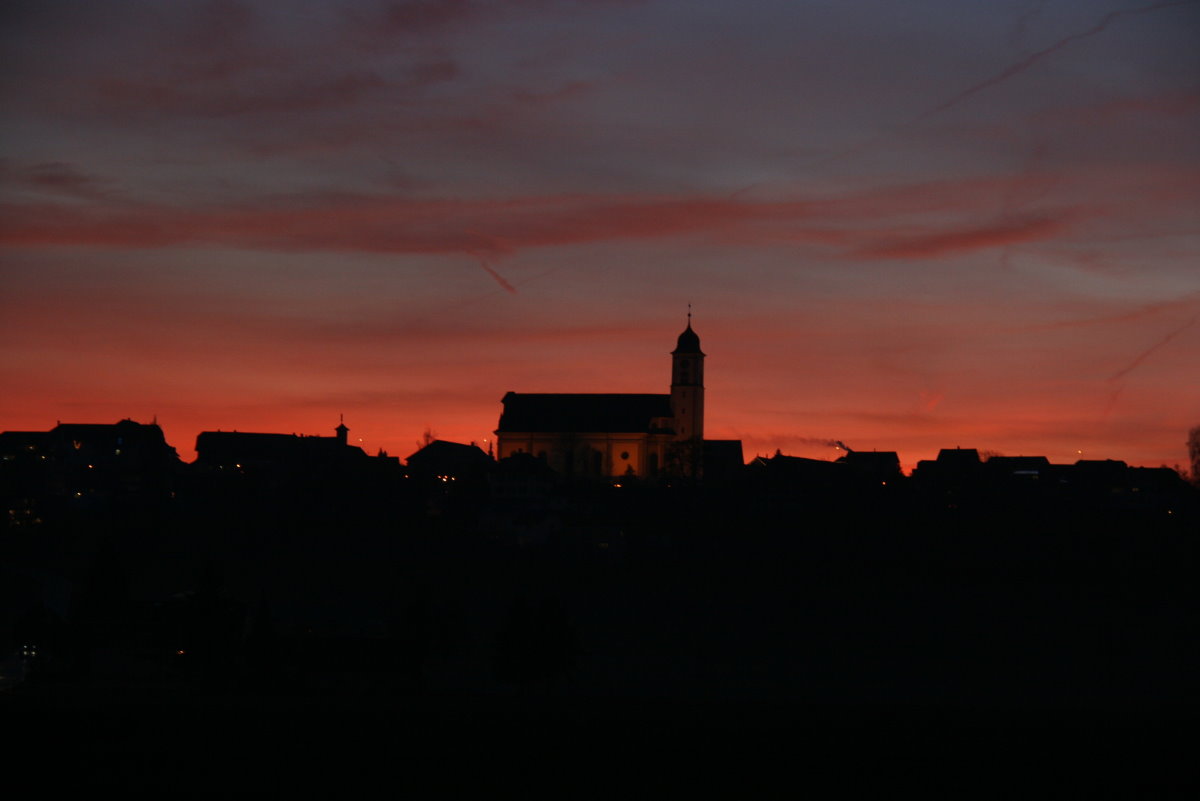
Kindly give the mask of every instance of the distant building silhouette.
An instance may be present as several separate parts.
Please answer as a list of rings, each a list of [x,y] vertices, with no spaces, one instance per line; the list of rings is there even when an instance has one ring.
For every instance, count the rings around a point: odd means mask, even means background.
[[[829,490],[844,484],[848,473],[846,463],[785,455],[778,449],[772,457],[758,456],[747,465],[747,473],[753,485],[761,489],[788,491],[798,487],[803,487],[816,490]]]
[[[723,482],[737,481],[743,478],[746,467],[742,440],[704,440],[702,450],[702,465],[706,482],[718,481]]]
[[[123,465],[154,466],[178,461],[178,454],[166,442],[162,430],[156,423],[142,424],[126,419],[114,424],[59,424],[52,430],[45,432],[9,431],[0,433],[0,459],[7,461],[30,459],[41,461],[53,461],[63,466],[88,467]]]
[[[162,430],[156,423],[144,424],[126,418],[114,424],[60,424],[47,432],[9,431],[0,433],[0,464],[6,477],[19,480],[25,494],[44,496],[71,496],[82,500],[120,493],[165,492],[173,474],[183,466],[175,449],[167,444]]]
[[[873,483],[885,484],[890,481],[897,481],[903,478],[898,455],[895,451],[874,451],[868,452],[848,450],[846,454],[836,461],[846,465],[852,475],[858,479]]]
[[[972,505],[1035,501],[1039,503],[1071,501],[1093,510],[1133,510],[1170,507],[1187,494],[1187,484],[1177,472],[1169,468],[1132,467],[1119,460],[1079,460],[1072,464],[1053,464],[1044,456],[1011,456],[993,455],[983,461],[975,448],[941,449],[936,460],[921,460],[912,474],[912,483],[928,498],[936,498],[938,504],[953,508],[963,504]]]
[[[416,478],[436,479],[443,481],[470,480],[483,480],[495,466],[495,462],[475,444],[464,444],[436,439],[409,456],[406,460],[409,475]]]
[[[710,451],[715,464],[735,457],[741,467],[741,442],[729,441],[711,448],[704,440],[704,358],[698,335],[693,330],[690,321],[678,338],[672,357],[671,391],[666,394],[537,394],[510,392],[501,399],[504,407],[497,430],[497,457],[502,459],[526,452],[544,460],[556,471],[567,476],[617,479],[630,477],[699,476],[703,470],[705,451]]]
[[[348,427],[341,421],[331,437],[268,433],[208,431],[199,433],[196,443],[197,458],[194,464],[201,472],[260,473],[282,478],[319,475],[365,469],[385,464],[398,468],[398,460],[381,451],[377,457],[369,457],[360,447],[349,445],[347,441]]]
[[[936,460],[922,460],[918,462],[911,476],[918,486],[949,496],[974,489],[982,479],[983,463],[976,448],[945,448],[940,450]]]

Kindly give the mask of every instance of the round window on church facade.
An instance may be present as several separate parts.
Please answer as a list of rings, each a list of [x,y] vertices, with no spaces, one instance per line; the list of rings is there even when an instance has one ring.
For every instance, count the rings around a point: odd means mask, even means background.
[[[623,460],[628,460],[629,458],[629,454],[627,451],[623,451],[622,453],[621,451],[620,458]]]

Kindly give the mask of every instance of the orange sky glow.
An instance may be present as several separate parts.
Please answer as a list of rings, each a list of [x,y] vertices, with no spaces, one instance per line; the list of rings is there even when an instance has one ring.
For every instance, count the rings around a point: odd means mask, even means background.
[[[13,14],[0,35],[13,66],[0,80],[6,109],[0,184],[0,430],[48,430],[57,422],[157,421],[187,461],[200,431],[217,429],[330,435],[343,414],[353,443],[407,458],[424,434],[487,446],[506,392],[668,392],[671,350],[691,302],[707,360],[706,436],[742,439],[747,458],[775,453],[835,459],[838,439],[856,450],[897,450],[906,471],[946,446],[1052,459],[1111,458],[1148,466],[1184,464],[1188,429],[1200,424],[1200,62],[1200,3],[950,3],[744,4],[663,2],[297,4],[223,0],[97,8],[49,1]]]

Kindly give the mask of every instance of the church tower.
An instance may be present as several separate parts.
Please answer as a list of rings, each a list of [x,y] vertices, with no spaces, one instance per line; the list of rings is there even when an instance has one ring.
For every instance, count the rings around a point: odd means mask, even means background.
[[[704,401],[703,370],[705,354],[701,351],[699,338],[691,326],[691,313],[689,307],[687,328],[679,335],[676,348],[672,353],[672,375],[670,401],[674,424],[676,441],[703,441]]]

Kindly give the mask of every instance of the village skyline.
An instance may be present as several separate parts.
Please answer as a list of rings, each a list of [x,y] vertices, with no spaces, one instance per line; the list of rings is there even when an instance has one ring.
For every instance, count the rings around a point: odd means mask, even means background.
[[[826,441],[899,452],[908,467],[955,444],[1013,455],[1119,458],[1138,465],[1175,465],[1200,405],[1200,322],[1197,51],[1200,3],[1085,0],[834,4],[662,0],[570,3],[394,2],[301,3],[213,0],[97,6],[52,0],[18,7],[0,31],[10,66],[2,82],[7,124],[0,170],[0,426],[31,431],[62,421],[158,420],[185,456],[203,428],[322,433],[342,413],[368,449],[404,453],[429,429],[451,441],[488,440],[506,392],[662,392],[669,347],[690,302],[708,347],[708,436],[742,440],[746,453],[834,457]]]

